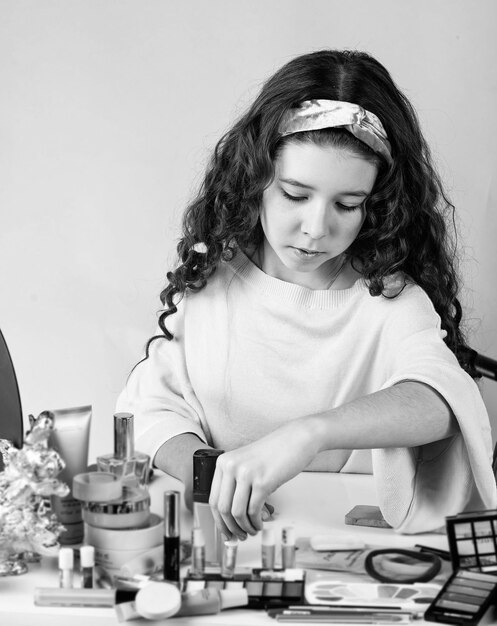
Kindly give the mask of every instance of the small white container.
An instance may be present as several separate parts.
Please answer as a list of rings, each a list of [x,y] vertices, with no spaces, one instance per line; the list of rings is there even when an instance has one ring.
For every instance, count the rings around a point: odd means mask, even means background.
[[[111,529],[98,527],[85,522],[85,542],[98,548],[114,550],[129,549],[140,549],[147,550],[157,545],[162,544],[164,531],[163,522],[163,518],[155,514],[150,514],[147,525],[142,528],[124,529]]]

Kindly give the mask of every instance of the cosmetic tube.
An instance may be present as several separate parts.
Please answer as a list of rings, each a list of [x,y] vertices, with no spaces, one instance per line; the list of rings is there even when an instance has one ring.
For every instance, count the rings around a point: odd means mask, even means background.
[[[142,617],[151,620],[161,620],[171,617],[178,617],[200,615],[211,615],[225,609],[248,606],[248,595],[247,588],[221,590],[208,588],[194,592],[188,592],[180,594],[176,588],[167,583],[155,582],[150,582],[138,591],[134,602],[122,603],[115,607],[119,622],[133,620]]]
[[[202,529],[200,528],[192,528],[192,562],[191,575],[195,578],[203,578],[205,567],[205,541]]]
[[[295,530],[293,526],[287,526],[282,529],[282,544],[281,548],[282,560],[282,566],[284,569],[291,568],[295,568],[296,557],[295,538]]]
[[[194,526],[201,528],[203,532],[205,541],[205,561],[207,566],[221,566],[222,558],[223,543],[220,531],[217,529],[211,509],[209,505],[209,500],[212,481],[215,471],[217,459],[224,451],[215,449],[198,449],[193,456],[193,510]]]
[[[222,560],[221,575],[224,578],[233,578],[235,572],[237,552],[238,544],[238,540],[234,539],[235,540],[228,540],[224,541]]]
[[[262,533],[261,546],[261,568],[266,569],[272,570],[275,566],[275,535],[274,528],[270,527],[263,527]]]
[[[166,491],[164,494],[164,555],[163,568],[164,580],[173,583],[179,587],[180,567],[180,494],[178,491]]]
[[[65,467],[57,478],[72,488],[73,479],[75,475],[85,472],[88,464],[88,452],[92,407],[88,405],[74,408],[47,411],[43,411],[40,415],[52,419],[53,427],[50,438],[50,446],[58,452],[65,463]],[[81,502],[73,498],[72,491],[69,495],[62,498],[55,496],[51,497],[52,508],[58,520],[66,529],[59,537],[59,543],[63,545],[69,545],[83,542],[84,532],[82,517]]]
[[[67,589],[63,589],[51,587],[36,587],[34,593],[34,604],[38,606],[71,607],[69,606],[92,607],[111,607],[122,602],[128,602],[134,599],[136,595],[136,590],[94,589],[77,588]]]
[[[94,576],[95,554],[95,550],[93,546],[90,545],[80,546],[80,565],[82,580],[82,588],[94,588]]]
[[[64,547],[59,550],[58,558],[59,574],[59,584],[60,588],[68,589],[73,587],[74,552],[72,548],[64,548]]]

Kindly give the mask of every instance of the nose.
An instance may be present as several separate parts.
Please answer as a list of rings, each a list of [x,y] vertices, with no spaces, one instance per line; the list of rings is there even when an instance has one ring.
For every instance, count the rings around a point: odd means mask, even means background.
[[[318,202],[307,205],[304,209],[301,224],[301,229],[302,233],[313,239],[318,240],[322,238],[328,234],[330,227],[330,215],[326,203]]]

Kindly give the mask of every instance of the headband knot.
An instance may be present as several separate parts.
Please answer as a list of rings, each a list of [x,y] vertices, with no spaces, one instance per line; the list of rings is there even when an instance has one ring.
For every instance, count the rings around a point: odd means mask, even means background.
[[[304,101],[299,106],[286,111],[279,126],[279,134],[283,136],[305,131],[336,127],[343,127],[381,156],[390,164],[392,163],[391,146],[384,128],[381,122],[377,116],[358,105],[347,102],[320,99]]]

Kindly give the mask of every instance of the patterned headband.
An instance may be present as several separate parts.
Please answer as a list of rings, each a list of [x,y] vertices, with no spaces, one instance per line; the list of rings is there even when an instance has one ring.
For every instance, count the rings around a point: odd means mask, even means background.
[[[355,104],[339,101],[334,101],[321,99],[304,101],[297,107],[286,112],[279,126],[279,134],[283,136],[299,132],[335,127],[343,127],[381,156],[390,164],[392,163],[391,148],[384,127],[376,115]]]

